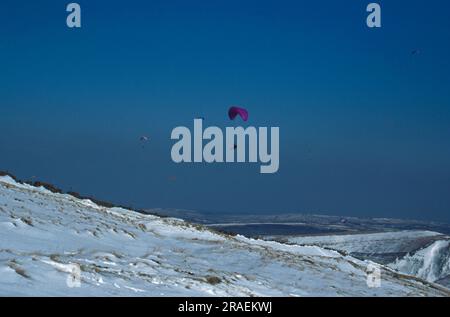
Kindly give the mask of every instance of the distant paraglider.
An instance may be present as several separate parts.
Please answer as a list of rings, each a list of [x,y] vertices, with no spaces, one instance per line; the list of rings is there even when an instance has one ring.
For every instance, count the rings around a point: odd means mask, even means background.
[[[248,112],[246,109],[234,106],[233,106],[229,108],[228,115],[230,119],[230,120],[234,120],[238,115],[245,121],[247,121],[249,116]]]
[[[230,120],[234,120],[238,115],[245,121],[247,121],[249,116],[248,111],[245,109],[240,107],[234,106],[233,106],[229,108],[228,115],[230,119]],[[237,150],[238,146],[237,144],[234,144],[232,148],[233,150]]]
[[[411,55],[413,56],[418,55],[421,53],[419,49],[415,49],[411,51]]]
[[[150,138],[147,136],[141,136],[140,139],[141,145],[142,143],[142,148],[146,147],[145,146],[145,142],[146,143],[148,142]]]

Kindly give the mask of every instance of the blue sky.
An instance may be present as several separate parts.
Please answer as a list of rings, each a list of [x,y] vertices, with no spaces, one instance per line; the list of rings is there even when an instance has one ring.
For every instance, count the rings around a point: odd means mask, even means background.
[[[0,3],[0,170],[9,170],[25,180],[34,176],[62,187],[116,202],[142,208],[160,207],[183,208],[225,213],[284,212],[309,212],[367,217],[394,217],[450,221],[450,25],[448,1],[379,1],[382,7],[382,29],[370,29],[365,25],[367,1],[171,1],[78,1],[82,9],[82,29],[70,29],[65,26],[67,2],[45,0],[37,2],[5,0]],[[235,103],[250,110],[250,126],[280,126],[280,171],[272,175],[259,175],[259,164],[175,164],[170,160],[170,130],[179,125],[191,126],[194,117],[204,116],[206,125],[228,126],[227,108]],[[151,136],[151,140],[143,150],[138,139],[143,134]],[[416,48],[421,54],[411,55]]]

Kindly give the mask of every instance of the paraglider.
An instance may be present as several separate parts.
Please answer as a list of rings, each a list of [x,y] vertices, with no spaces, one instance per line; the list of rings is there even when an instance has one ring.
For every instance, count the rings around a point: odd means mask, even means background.
[[[411,55],[415,56],[413,55],[419,55],[420,54],[420,50],[419,49],[415,49],[411,51]]]
[[[238,115],[245,121],[247,121],[249,115],[247,110],[246,109],[234,106],[233,106],[229,108],[228,115],[230,119],[230,120],[234,120]]]
[[[141,136],[140,139],[141,145],[142,143],[142,148],[144,148],[145,144],[145,143],[149,141],[149,137],[147,136]]]
[[[261,163],[260,169],[260,173],[276,173],[279,168],[279,127],[259,127],[249,126],[245,128],[241,126],[220,128],[216,126],[204,127],[202,120],[194,118],[193,131],[185,126],[178,126],[173,129],[170,136],[171,140],[177,140],[170,150],[171,158],[174,163],[205,163],[236,162],[243,163],[245,162],[254,163],[258,162],[258,156]]]

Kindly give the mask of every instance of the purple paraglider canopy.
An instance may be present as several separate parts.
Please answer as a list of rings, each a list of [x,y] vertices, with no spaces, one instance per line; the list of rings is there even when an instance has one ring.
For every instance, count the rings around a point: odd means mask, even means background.
[[[233,120],[235,119],[238,114],[244,121],[246,121],[248,120],[248,112],[246,109],[234,106],[233,106],[229,108],[228,114],[230,119]]]

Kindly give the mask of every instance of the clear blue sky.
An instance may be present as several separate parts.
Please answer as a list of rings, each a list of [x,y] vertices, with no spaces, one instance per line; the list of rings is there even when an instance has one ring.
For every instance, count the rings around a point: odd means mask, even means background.
[[[137,207],[171,207],[219,212],[309,212],[367,217],[396,217],[450,221],[450,3],[446,1],[382,1],[382,29],[368,29],[365,24],[367,1],[261,1],[172,1],[78,1],[82,8],[82,29],[70,29],[65,26],[67,1],[4,1],[0,2],[0,170],[9,170],[25,180],[33,176],[60,186],[104,199]],[[259,175],[259,165],[206,165],[174,164],[170,157],[170,131],[178,125],[191,125],[194,117],[203,115],[206,124],[228,126],[227,109],[232,104],[242,105],[250,111],[250,126],[280,126],[280,171],[272,175]],[[142,150],[138,137],[148,134],[152,140]],[[416,48],[421,54],[411,55]]]

